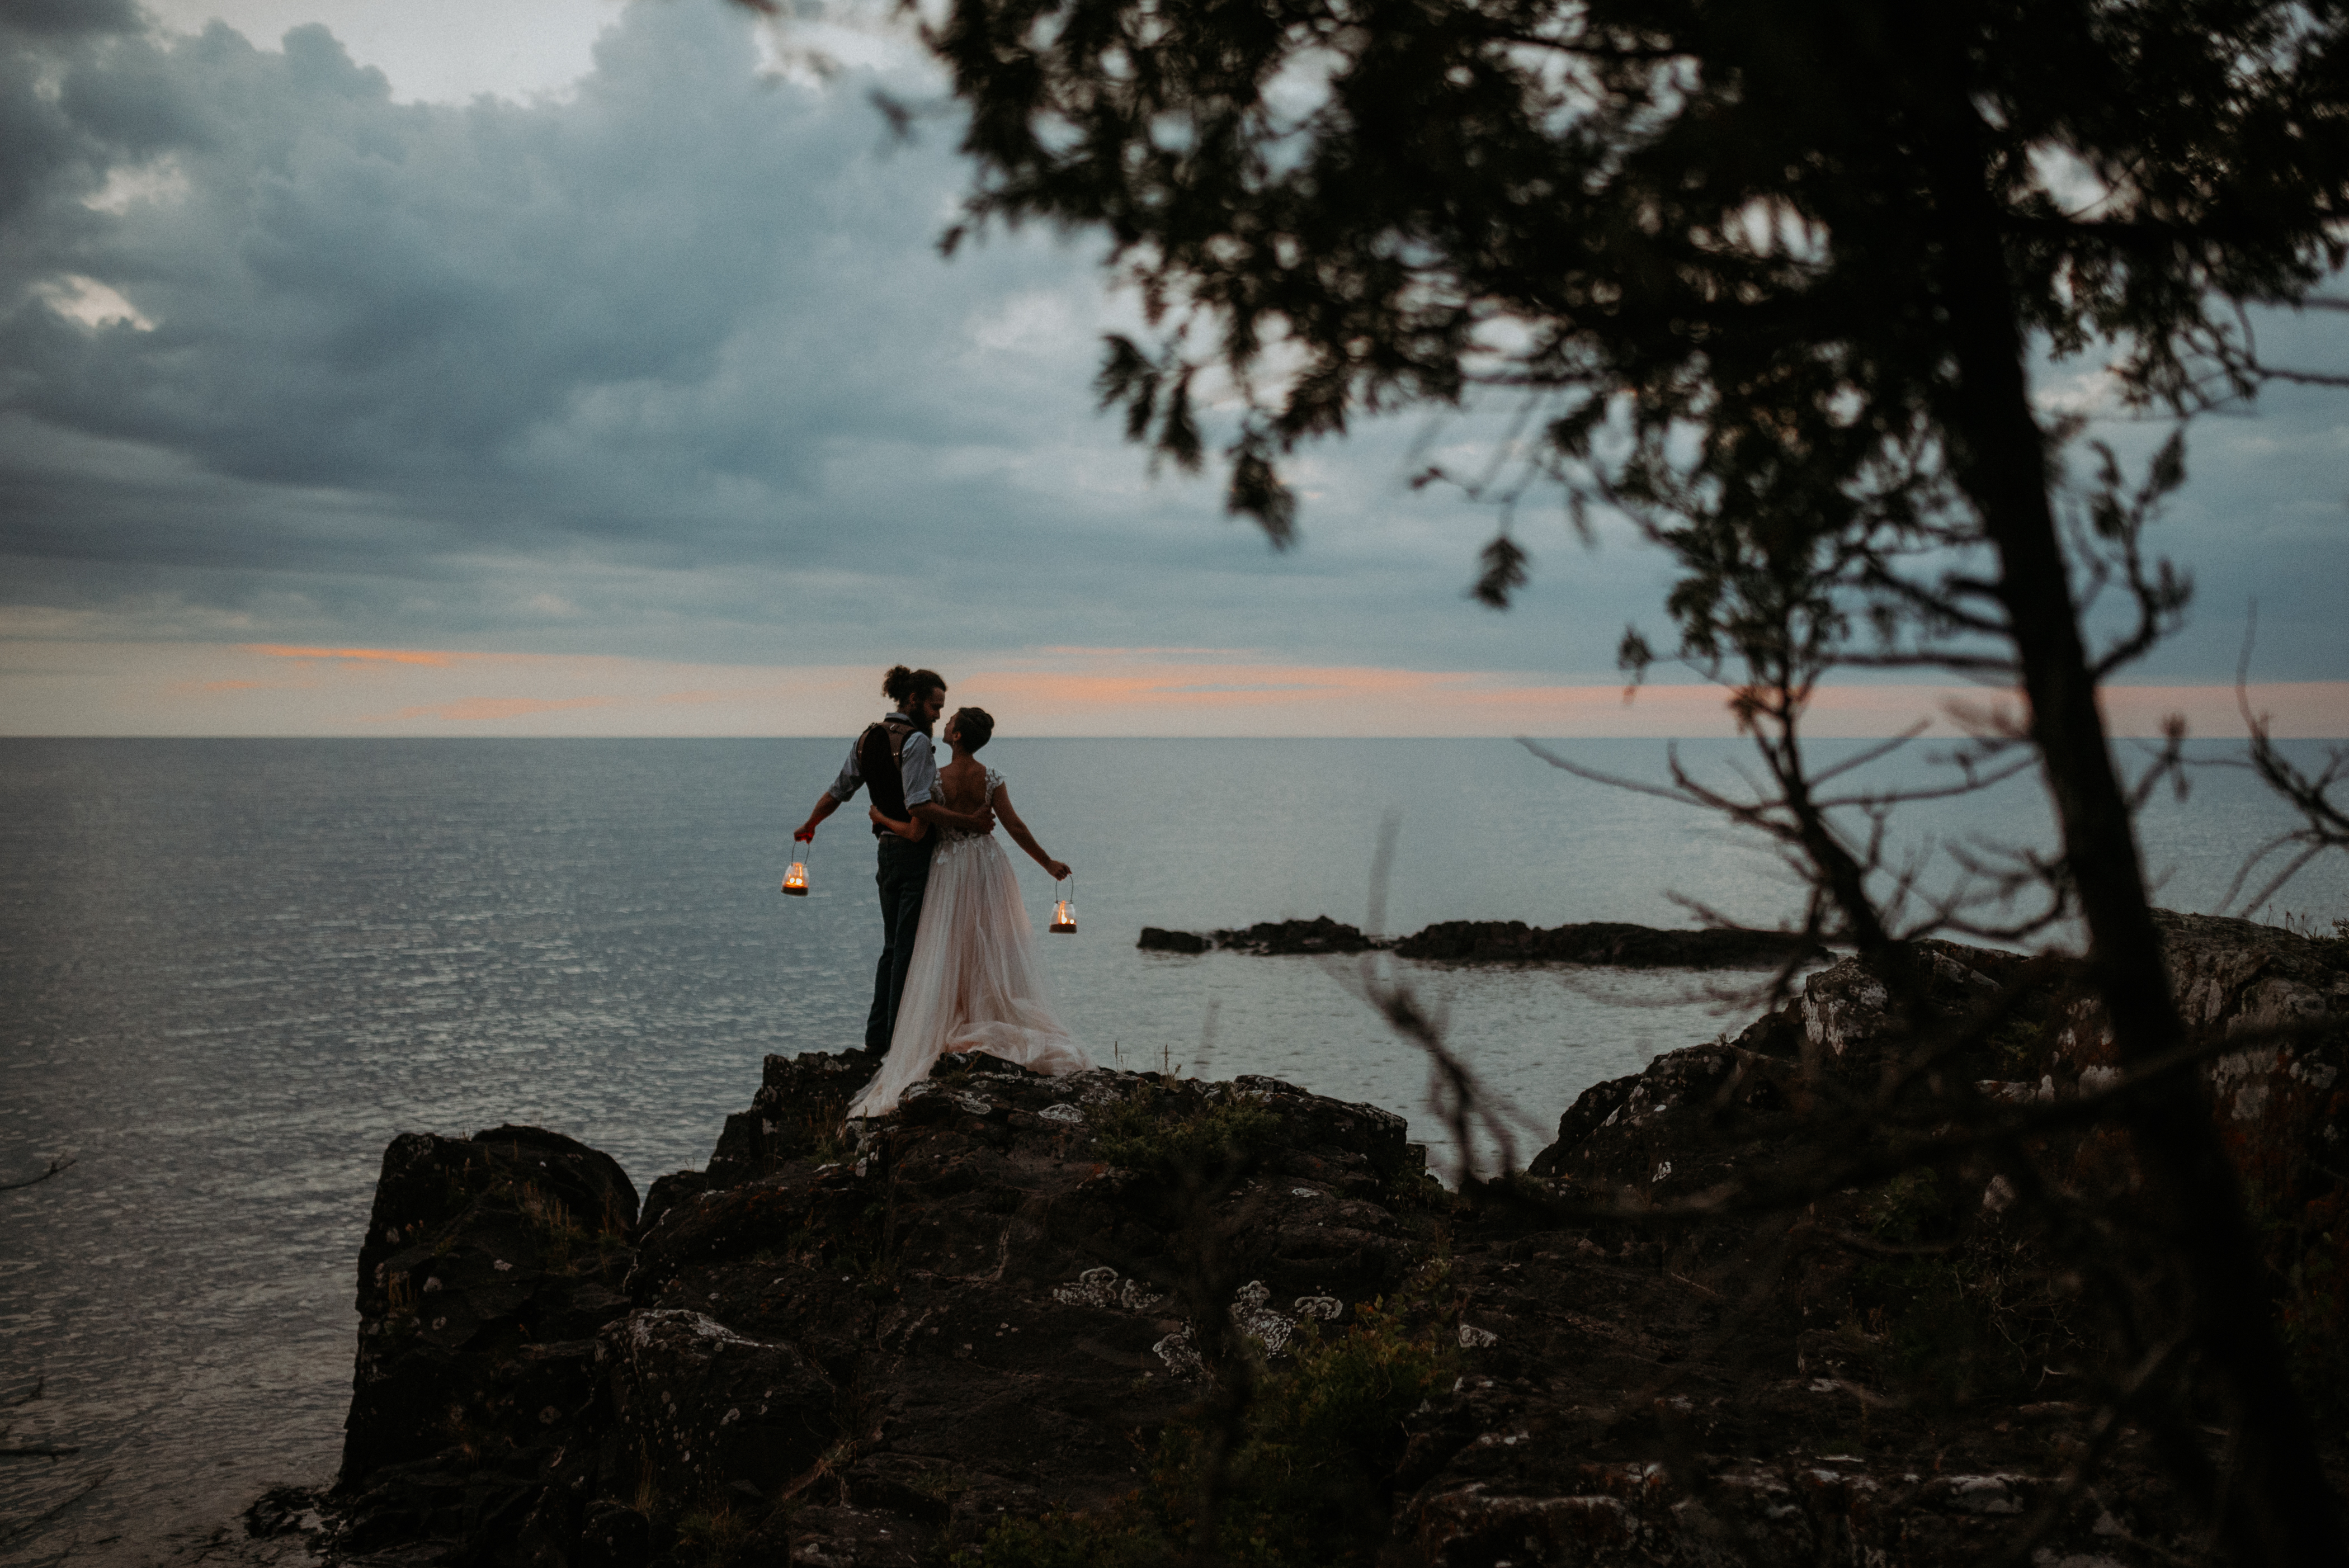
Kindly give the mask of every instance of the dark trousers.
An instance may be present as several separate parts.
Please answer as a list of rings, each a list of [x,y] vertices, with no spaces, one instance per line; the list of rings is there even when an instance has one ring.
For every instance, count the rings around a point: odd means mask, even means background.
[[[916,842],[893,835],[879,839],[876,877],[884,929],[884,944],[876,972],[874,995],[865,1032],[865,1049],[885,1053],[891,1041],[913,952],[936,841],[934,834]]]

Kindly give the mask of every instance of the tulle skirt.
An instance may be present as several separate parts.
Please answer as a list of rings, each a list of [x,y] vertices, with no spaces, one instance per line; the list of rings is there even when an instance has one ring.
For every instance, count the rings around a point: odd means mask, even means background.
[[[849,1117],[874,1117],[894,1110],[907,1086],[925,1078],[946,1052],[977,1049],[1047,1075],[1061,1076],[1087,1069],[1092,1063],[1053,1011],[1029,918],[1010,863],[992,835],[943,841],[934,854],[908,973],[889,1050],[879,1072],[847,1109]]]

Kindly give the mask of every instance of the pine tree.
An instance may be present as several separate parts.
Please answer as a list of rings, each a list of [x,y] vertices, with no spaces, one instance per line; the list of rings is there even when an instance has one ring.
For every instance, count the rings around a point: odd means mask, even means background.
[[[2019,684],[2090,945],[2087,968],[2129,1064],[2161,1062],[2186,1046],[2095,690],[2101,676],[2155,640],[2185,602],[2184,581],[2137,554],[2135,511],[2106,495],[2095,519],[2137,597],[2137,624],[2111,648],[2089,647],[2056,506],[2063,430],[2033,412],[2032,356],[2105,352],[2127,397],[2183,415],[2262,377],[2238,307],[2301,302],[2349,250],[2349,43],[2336,0],[1925,0],[1900,5],[1835,0],[956,0],[929,35],[968,114],[966,147],[978,170],[968,222],[1098,227],[1152,315],[1154,341],[1112,340],[1099,386],[1136,438],[1191,469],[1208,460],[1193,388],[1211,372],[1245,392],[1247,412],[1225,450],[1229,504],[1285,544],[1297,520],[1281,459],[1368,411],[1458,403],[1487,387],[1523,397],[1542,434],[1526,478],[1631,512],[1675,551],[1687,571],[1671,603],[1685,650],[1775,665],[1795,688],[1835,659],[1936,663]],[[2169,1212],[2194,1295],[2195,1349],[2242,1446],[2224,1538],[2239,1562],[2340,1563],[2343,1545],[2311,1437],[2271,1331],[2240,1194],[2189,1075],[2174,1072],[2130,1100],[2125,1123]],[[1505,603],[1526,558],[1506,531],[1486,548],[1478,593]],[[2183,473],[2174,443],[2146,481],[2148,504]]]

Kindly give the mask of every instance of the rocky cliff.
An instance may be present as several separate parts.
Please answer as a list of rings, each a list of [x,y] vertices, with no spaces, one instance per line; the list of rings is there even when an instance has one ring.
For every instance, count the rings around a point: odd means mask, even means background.
[[[1399,1118],[1266,1078],[1212,1085],[1105,1070],[1046,1080],[982,1057],[954,1064],[861,1136],[842,1130],[835,1109],[873,1065],[860,1055],[771,1057],[751,1109],[730,1120],[707,1170],[662,1179],[642,1204],[612,1161],[554,1134],[509,1127],[460,1140],[404,1136],[389,1148],[359,1268],[360,1349],[332,1552],[347,1558],[613,1568],[721,1565],[1164,1563],[1212,1527],[1230,1556],[1260,1563],[1961,1563],[2011,1546],[2070,1568],[2171,1562],[2199,1551],[2192,1517],[2132,1422],[2099,1413],[2091,1315],[2043,1222],[1965,1150],[1781,1206],[1682,1212],[1812,1160],[1817,1102],[1881,1079],[1885,987],[1846,963],[1735,1039],[1678,1051],[1582,1097],[1527,1173],[1449,1194],[1428,1180]],[[2299,1340],[2339,1341],[2338,1253],[2344,1041],[2338,1033],[2218,1053],[2209,1078],[2276,1240],[2280,1307]],[[2181,989],[2211,1031],[2349,1014],[2349,965],[2329,947],[2231,922],[2172,923]],[[2109,1068],[2095,1016],[2051,989],[1944,1066],[1994,1104],[2053,1104],[2097,1089]],[[1930,944],[1911,959],[1948,1007],[2022,973],[2014,956]],[[2040,1140],[2050,1168],[2113,1159],[2090,1125]],[[2315,1398],[2338,1368],[2306,1358]]]

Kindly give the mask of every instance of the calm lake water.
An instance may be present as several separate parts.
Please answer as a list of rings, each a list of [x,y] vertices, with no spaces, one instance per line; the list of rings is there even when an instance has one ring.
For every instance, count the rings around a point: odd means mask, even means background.
[[[812,896],[777,895],[791,831],[835,769],[845,741],[0,741],[0,1180],[22,1179],[64,1150],[79,1161],[57,1180],[0,1196],[0,1396],[41,1395],[0,1413],[9,1443],[78,1446],[64,1460],[0,1461],[0,1562],[139,1561],[219,1524],[266,1485],[330,1478],[349,1383],[352,1268],[382,1145],[406,1129],[460,1134],[510,1119],[553,1127],[615,1154],[639,1182],[705,1159],[723,1115],[748,1104],[763,1055],[857,1044],[878,945],[869,835],[846,813],[826,827],[812,855]],[[1066,1015],[1102,1060],[1223,1078],[1256,1071],[1399,1110],[1448,1160],[1424,1113],[1424,1064],[1363,1005],[1351,967],[1325,961],[1138,954],[1142,924],[1201,929],[1324,913],[1363,923],[1381,822],[1400,821],[1384,929],[1461,917],[1686,924],[1674,890],[1749,920],[1778,920],[1795,906],[1793,886],[1767,854],[1692,810],[1569,778],[1506,741],[1024,741],[1002,738],[987,753],[1045,845],[1077,867],[1080,934],[1043,938]],[[1523,1160],[1581,1089],[1749,1018],[1686,976],[1397,966],[1444,1011],[1451,1038],[1524,1116]],[[2244,853],[2282,823],[2241,772],[2204,770],[2188,804],[2159,799],[2142,830],[2167,904],[2213,909]],[[2036,791],[2023,783],[1917,815],[1917,839],[2031,835]],[[2337,861],[2305,872],[2276,907],[2323,921],[2349,912],[2349,872]],[[1582,762],[1654,778],[1664,758],[1656,742],[1570,742]],[[1050,881],[1016,853],[1033,913],[1048,907]],[[1717,770],[1736,748],[1703,742],[1683,755]]]

